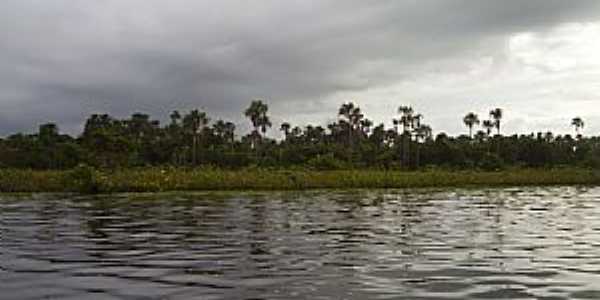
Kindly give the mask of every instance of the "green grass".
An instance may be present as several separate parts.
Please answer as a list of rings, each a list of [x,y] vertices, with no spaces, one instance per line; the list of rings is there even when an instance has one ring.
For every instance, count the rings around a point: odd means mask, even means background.
[[[70,171],[0,170],[0,192],[96,192],[100,193],[119,192],[191,191],[222,190],[286,190],[321,189],[445,187],[494,186],[552,185],[600,185],[600,172],[583,169],[518,169],[495,172],[471,171],[444,171],[440,170],[408,172],[400,171],[365,170],[327,171],[277,170],[252,169],[248,170],[230,171],[214,169],[164,169],[156,168],[128,169],[112,171],[99,171],[86,167]]]

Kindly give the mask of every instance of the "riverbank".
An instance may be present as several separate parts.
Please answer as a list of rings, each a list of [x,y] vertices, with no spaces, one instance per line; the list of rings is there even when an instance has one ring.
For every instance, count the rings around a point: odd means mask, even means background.
[[[600,185],[600,172],[583,169],[517,169],[494,172],[472,171],[412,171],[354,170],[331,171],[283,170],[269,170],[259,169],[231,171],[212,169],[167,169],[153,168],[100,171],[85,167],[67,171],[0,170],[0,192],[84,192],[95,193],[128,192],[189,191],[224,190],[291,190],[314,189],[390,188],[445,187],[554,185]]]

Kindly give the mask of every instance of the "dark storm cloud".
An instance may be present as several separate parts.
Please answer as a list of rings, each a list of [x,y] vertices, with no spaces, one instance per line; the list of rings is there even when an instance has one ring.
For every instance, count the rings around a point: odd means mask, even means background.
[[[308,101],[319,103],[334,93],[365,90],[411,78],[418,67],[429,62],[467,55],[475,51],[501,51],[503,38],[514,32],[549,28],[564,22],[596,20],[600,4],[596,1],[533,0],[529,1],[361,1],[200,1],[116,0],[94,1],[42,0],[4,0],[0,7],[0,134],[21,130],[30,130],[34,124],[53,119],[69,131],[76,131],[86,115],[93,112],[104,112],[124,116],[139,110],[164,118],[169,110],[202,107],[220,116],[238,119],[244,106],[253,98],[266,98],[277,112],[292,119],[295,113],[286,108]]]

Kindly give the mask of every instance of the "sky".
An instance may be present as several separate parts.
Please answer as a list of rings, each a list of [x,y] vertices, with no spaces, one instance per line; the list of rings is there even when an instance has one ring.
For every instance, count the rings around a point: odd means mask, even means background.
[[[557,133],[571,133],[570,120],[578,115],[585,120],[585,134],[600,135],[600,1],[526,0],[483,1],[479,0],[263,0],[259,1],[145,0],[3,0],[0,4],[0,137],[15,132],[34,132],[39,124],[50,121],[57,123],[63,132],[78,135],[87,116],[93,113],[107,113],[120,118],[141,111],[166,122],[171,110],[186,111],[195,108],[206,110],[213,119],[223,118],[234,121],[243,130],[250,124],[241,114],[253,98],[268,102],[274,126],[269,135],[276,137],[279,124],[284,121],[303,126],[309,123],[323,125],[336,119],[337,109],[343,102],[352,101],[361,107],[368,118],[389,125],[399,105],[411,105],[435,131],[458,135],[467,131],[461,119],[470,110],[487,119],[490,108],[504,108],[503,133],[527,133],[550,130]]]

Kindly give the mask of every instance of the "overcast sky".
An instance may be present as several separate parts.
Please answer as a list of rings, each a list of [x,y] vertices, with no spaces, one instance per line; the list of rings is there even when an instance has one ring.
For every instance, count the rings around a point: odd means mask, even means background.
[[[435,130],[453,134],[465,132],[461,116],[472,110],[485,119],[490,108],[501,107],[505,110],[504,131],[508,133],[541,131],[570,132],[569,120],[577,115],[585,118],[587,134],[600,134],[600,1],[526,0],[513,1],[449,0],[442,1],[326,0],[197,1],[193,0],[2,0],[0,4],[0,135],[20,131],[32,132],[40,122],[55,121],[65,132],[78,133],[88,114],[105,112],[122,118],[140,110],[165,121],[169,111],[203,108],[215,118],[226,118],[246,127],[241,111],[255,98],[265,99],[270,105],[275,128],[283,120],[300,125],[325,123],[335,119],[339,104],[351,100],[360,105],[368,117],[378,122],[390,122],[399,105],[411,104]]]

